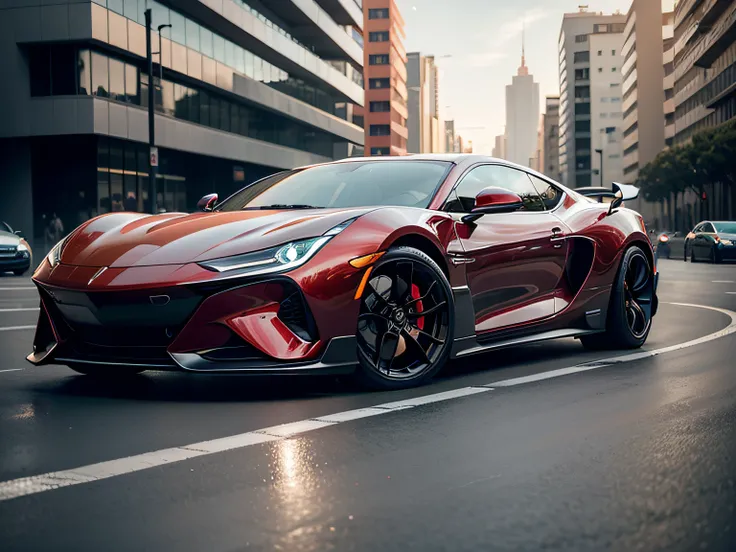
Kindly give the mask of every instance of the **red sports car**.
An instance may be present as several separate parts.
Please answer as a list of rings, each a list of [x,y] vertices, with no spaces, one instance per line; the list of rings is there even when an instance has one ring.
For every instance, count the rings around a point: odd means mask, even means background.
[[[641,216],[621,205],[637,191],[623,184],[574,192],[527,168],[477,155],[438,155],[345,160],[282,172],[249,185],[217,205],[216,194],[200,200],[202,212],[161,214],[109,213],[86,222],[53,248],[33,276],[41,297],[41,313],[29,362],[64,364],[81,373],[110,376],[134,374],[148,369],[265,374],[354,373],[368,386],[392,389],[413,386],[428,381],[448,360],[498,348],[562,337],[578,337],[585,347],[635,348],[646,341],[657,306],[655,261]]]

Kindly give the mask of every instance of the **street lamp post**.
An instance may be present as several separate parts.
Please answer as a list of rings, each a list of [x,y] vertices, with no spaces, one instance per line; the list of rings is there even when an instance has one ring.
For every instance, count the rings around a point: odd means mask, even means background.
[[[599,154],[600,158],[600,179],[601,187],[604,187],[603,165],[603,150],[601,149],[596,149],[595,152]]]
[[[149,142],[149,169],[151,204],[151,210],[153,214],[157,214],[157,181],[158,157],[155,144],[155,116],[154,93],[153,68],[151,26],[152,22],[152,10],[149,8],[144,11],[146,31],[146,48],[148,83],[148,120]]]

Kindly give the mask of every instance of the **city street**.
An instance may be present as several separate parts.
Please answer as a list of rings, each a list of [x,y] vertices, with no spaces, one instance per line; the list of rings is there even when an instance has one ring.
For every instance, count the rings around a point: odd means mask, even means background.
[[[643,350],[590,352],[571,339],[494,352],[452,364],[433,384],[410,391],[367,393],[335,378],[290,379],[213,376],[149,372],[123,382],[98,382],[60,366],[34,368],[24,360],[31,347],[39,300],[28,277],[0,277],[0,549],[6,552],[26,550],[83,551],[406,550],[736,550],[736,265],[692,264],[673,259],[660,261],[660,309]]]

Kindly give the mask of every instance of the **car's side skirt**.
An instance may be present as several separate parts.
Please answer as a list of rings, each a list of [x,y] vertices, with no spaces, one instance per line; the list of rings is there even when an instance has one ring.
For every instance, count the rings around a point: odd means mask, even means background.
[[[460,358],[471,355],[499,349],[561,338],[578,337],[591,334],[599,333],[604,330],[592,329],[568,328],[570,329],[559,329],[546,331],[515,337],[511,337],[490,342],[479,343],[475,337],[460,339],[456,339],[453,345],[452,358]]]

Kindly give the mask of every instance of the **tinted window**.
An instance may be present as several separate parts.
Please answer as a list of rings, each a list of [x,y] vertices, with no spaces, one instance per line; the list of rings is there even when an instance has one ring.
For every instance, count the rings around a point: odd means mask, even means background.
[[[524,203],[523,211],[545,211],[544,204],[526,173],[512,168],[499,165],[484,165],[473,169],[464,176],[455,190],[456,196],[453,201],[448,201],[447,209],[453,212],[470,212],[475,204],[475,198],[480,191],[488,187],[499,187],[512,191],[521,197]]]
[[[715,225],[717,232],[722,233],[736,233],[736,222],[716,222]]]
[[[385,42],[389,40],[389,31],[381,31],[377,32],[369,32],[369,42]]]
[[[535,188],[542,199],[547,210],[552,210],[558,205],[563,195],[561,190],[546,181],[532,175],[529,176]]]
[[[0,231],[4,231],[6,232],[13,233],[13,231],[11,227],[5,222],[0,222]]]
[[[713,226],[711,223],[707,223],[705,224],[704,224],[702,229],[701,232],[708,233],[714,233],[715,231]]]
[[[390,101],[371,101],[370,104],[370,112],[390,112]]]
[[[369,9],[369,19],[373,20],[374,19],[387,19],[389,16],[389,8],[379,8],[377,9]]]
[[[357,161],[316,166],[306,169],[281,173],[248,186],[224,202],[217,210],[236,211],[245,208],[255,208],[277,204],[302,204],[325,208],[342,208],[381,205],[393,205],[426,208],[452,165],[444,162],[420,161]]]

